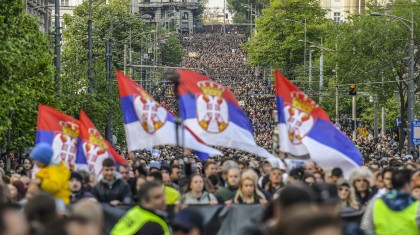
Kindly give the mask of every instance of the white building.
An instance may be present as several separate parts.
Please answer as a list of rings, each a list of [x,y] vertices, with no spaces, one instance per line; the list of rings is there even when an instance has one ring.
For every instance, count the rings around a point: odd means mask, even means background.
[[[73,15],[73,11],[77,6],[81,5],[84,1],[89,1],[87,0],[60,0],[60,12],[59,10],[60,16],[60,23],[61,27],[65,27],[63,18],[64,14],[66,14]],[[53,6],[52,12],[53,14],[52,25],[54,28],[55,22],[55,11]]]
[[[350,15],[355,14],[363,13],[364,12],[366,7],[365,2],[365,0],[320,0],[320,4],[322,8],[328,10],[326,17],[331,19],[338,23],[340,23],[347,20]]]

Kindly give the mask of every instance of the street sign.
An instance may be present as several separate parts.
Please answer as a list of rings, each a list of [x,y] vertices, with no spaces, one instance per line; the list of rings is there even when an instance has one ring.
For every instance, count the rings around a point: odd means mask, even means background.
[[[395,126],[400,127],[401,127],[401,117],[397,117],[394,121]]]
[[[420,120],[414,120],[416,121],[412,121],[411,124],[412,139],[411,140],[414,145],[420,145]]]

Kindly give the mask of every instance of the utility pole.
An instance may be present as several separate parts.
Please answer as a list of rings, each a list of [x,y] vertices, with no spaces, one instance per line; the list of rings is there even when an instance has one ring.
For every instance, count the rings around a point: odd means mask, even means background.
[[[108,91],[110,96],[112,95],[112,77],[113,79],[112,72],[112,32],[113,28],[112,21],[112,11],[110,14],[110,29],[109,36],[106,42],[106,75]],[[108,118],[106,128],[106,139],[112,144],[113,144],[112,139],[113,134],[112,125],[111,120],[112,122],[112,108],[113,107],[109,106],[108,114]]]
[[[92,69],[93,52],[92,46],[93,48],[92,23],[92,1],[94,0],[89,0],[89,9],[88,28],[88,77],[89,83],[88,92],[93,94],[94,84]]]
[[[409,155],[410,153],[411,155],[415,148],[414,149],[414,145],[412,142],[413,138],[412,127],[411,129],[412,121],[414,121],[414,98],[415,100],[414,91],[414,38],[414,30],[413,9],[411,9],[411,16],[410,25],[411,23],[410,31],[411,35],[409,43],[409,56],[410,60],[409,69],[409,73],[408,94],[408,127],[408,145]]]
[[[304,23],[304,75],[306,78],[306,69],[307,71],[306,64],[306,56],[307,58],[306,54],[307,48],[306,49],[307,45],[307,25],[306,18],[305,16]]]
[[[321,48],[320,65],[320,72],[319,89],[319,104],[321,104],[322,99],[322,95],[321,91],[322,93],[323,79],[323,49],[324,51],[323,46],[323,41],[321,37],[321,45],[320,50]]]
[[[60,82],[61,64],[61,43],[60,22],[60,0],[55,0],[55,56],[56,56],[54,61],[56,69],[55,80],[57,87],[57,96],[60,96],[61,80]]]
[[[357,126],[356,113],[356,96],[352,96],[352,112],[353,128],[354,128],[353,133],[353,141],[356,141]]]
[[[336,62],[335,71],[335,76],[336,80],[335,89],[336,102],[335,106],[336,112],[335,122],[338,126],[339,122],[339,95],[338,78],[338,65]]]
[[[127,74],[126,68],[127,66],[127,52],[126,54],[127,50],[127,44],[124,43],[124,47],[123,60],[123,66],[124,74]]]
[[[312,54],[314,51],[315,50],[310,50],[309,53],[309,85],[311,85],[312,79]]]
[[[374,143],[378,143],[378,99],[376,94],[374,97]]]
[[[381,137],[383,138],[385,136],[386,130],[386,125],[385,127],[386,119],[386,113],[385,108],[386,107],[382,106],[382,121],[381,125],[382,123],[381,127],[382,125],[381,130]]]

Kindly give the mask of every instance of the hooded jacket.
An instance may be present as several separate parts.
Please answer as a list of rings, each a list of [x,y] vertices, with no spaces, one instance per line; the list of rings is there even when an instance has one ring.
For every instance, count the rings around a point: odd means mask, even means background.
[[[370,202],[366,210],[362,220],[361,227],[367,235],[371,235],[378,234],[382,235],[389,234],[396,234],[412,235],[419,234],[420,228],[420,203],[410,195],[400,191],[394,190],[389,192],[380,198],[375,199]]]

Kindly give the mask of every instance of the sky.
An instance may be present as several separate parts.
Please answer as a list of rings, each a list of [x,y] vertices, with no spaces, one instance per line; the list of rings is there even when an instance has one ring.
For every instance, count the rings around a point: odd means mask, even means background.
[[[219,7],[223,8],[223,0],[208,0],[207,8],[208,7],[213,7],[211,8],[215,7]]]

